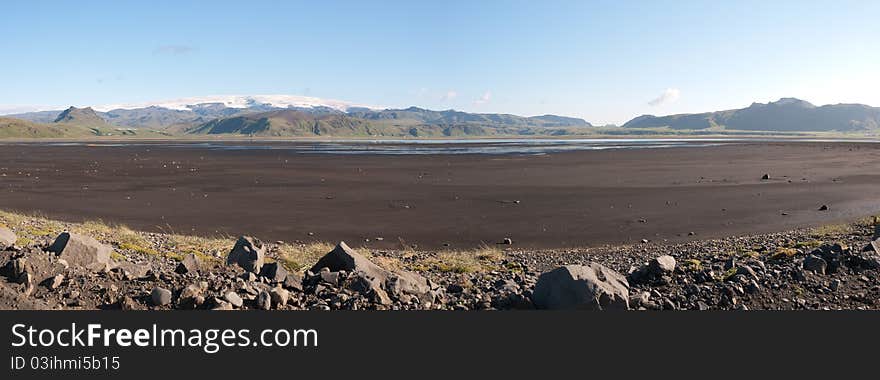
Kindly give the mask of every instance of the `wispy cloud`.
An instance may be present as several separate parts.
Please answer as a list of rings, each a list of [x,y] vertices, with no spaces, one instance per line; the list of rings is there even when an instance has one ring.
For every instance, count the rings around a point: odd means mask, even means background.
[[[457,98],[458,94],[456,90],[450,90],[441,96],[441,100],[444,101],[450,101],[456,98]]]
[[[661,95],[654,99],[648,102],[649,105],[654,106],[659,106],[675,102],[680,98],[680,90],[676,88],[667,88]]]
[[[11,104],[0,104],[0,115],[15,114],[20,113],[33,112],[47,109],[51,109],[51,107],[45,106],[18,105]]]
[[[199,49],[195,47],[187,45],[164,45],[160,46],[153,50],[153,55],[180,55],[189,54],[197,51]]]
[[[485,104],[490,102],[492,96],[491,91],[486,91],[485,93],[473,102],[476,105],[480,105]]]

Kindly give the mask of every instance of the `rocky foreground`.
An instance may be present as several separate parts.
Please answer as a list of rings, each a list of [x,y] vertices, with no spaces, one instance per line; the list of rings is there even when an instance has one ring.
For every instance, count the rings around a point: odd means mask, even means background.
[[[360,252],[341,242],[304,271],[292,270],[279,255],[277,243],[265,243],[247,236],[229,242],[228,251],[208,256],[192,253],[173,256],[159,255],[148,249],[133,249],[106,236],[99,239],[65,230],[52,239],[19,239],[14,228],[0,227],[0,309],[194,309],[217,310],[253,309],[274,310],[401,310],[570,309],[702,310],[797,309],[880,309],[880,241],[874,223],[863,223],[781,233],[674,244],[654,243],[560,251],[521,251],[509,240],[503,249],[489,248],[472,252],[415,252],[411,250]],[[153,241],[161,241],[161,234],[143,234]]]

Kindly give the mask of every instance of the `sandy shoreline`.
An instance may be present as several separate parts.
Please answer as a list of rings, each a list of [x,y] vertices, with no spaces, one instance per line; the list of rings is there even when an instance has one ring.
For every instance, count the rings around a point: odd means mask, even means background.
[[[778,231],[848,220],[880,212],[880,148],[870,143],[773,142],[699,148],[587,151],[531,156],[503,155],[348,156],[304,155],[281,151],[213,151],[204,149],[145,146],[84,147],[79,146],[7,145],[0,152],[0,208],[25,212],[37,212],[52,218],[74,221],[93,219],[126,224],[138,229],[205,235],[236,235],[247,233],[268,240],[358,241],[371,248],[400,247],[399,240],[422,247],[470,247],[511,237],[518,247],[559,248],[667,239],[672,241]],[[831,207],[829,211],[817,211],[823,203]],[[771,180],[760,180],[764,173],[770,174]]]

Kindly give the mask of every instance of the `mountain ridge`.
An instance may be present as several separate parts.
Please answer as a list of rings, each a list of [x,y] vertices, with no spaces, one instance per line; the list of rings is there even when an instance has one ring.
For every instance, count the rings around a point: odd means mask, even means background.
[[[880,109],[862,104],[845,103],[817,106],[809,102],[795,98],[782,98],[777,101],[765,103],[754,103],[744,108],[711,112],[678,114],[662,116],[644,115],[636,117],[624,124],[622,128],[669,128],[675,130],[695,130],[722,129],[746,131],[803,132],[868,132],[880,129]]]

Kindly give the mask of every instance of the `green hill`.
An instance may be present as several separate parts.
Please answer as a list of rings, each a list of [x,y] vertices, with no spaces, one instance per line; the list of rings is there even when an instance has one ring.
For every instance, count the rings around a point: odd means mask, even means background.
[[[96,136],[95,131],[85,127],[73,125],[65,123],[53,124],[46,124],[38,123],[12,118],[0,117],[0,138],[66,138]]]
[[[71,107],[57,115],[52,123],[41,123],[9,117],[0,117],[0,138],[85,138],[103,136],[129,136],[154,137],[167,136],[167,134],[148,129],[119,128],[107,123],[90,108],[79,108]]]
[[[359,111],[347,113],[309,113],[296,110],[280,110],[216,119],[183,132],[189,134],[229,134],[280,137],[284,136],[401,137],[454,137],[508,135],[559,135],[572,134],[591,125],[582,120],[549,115],[531,118],[509,115],[487,114],[472,114],[454,111],[430,111],[413,107],[405,110]]]

